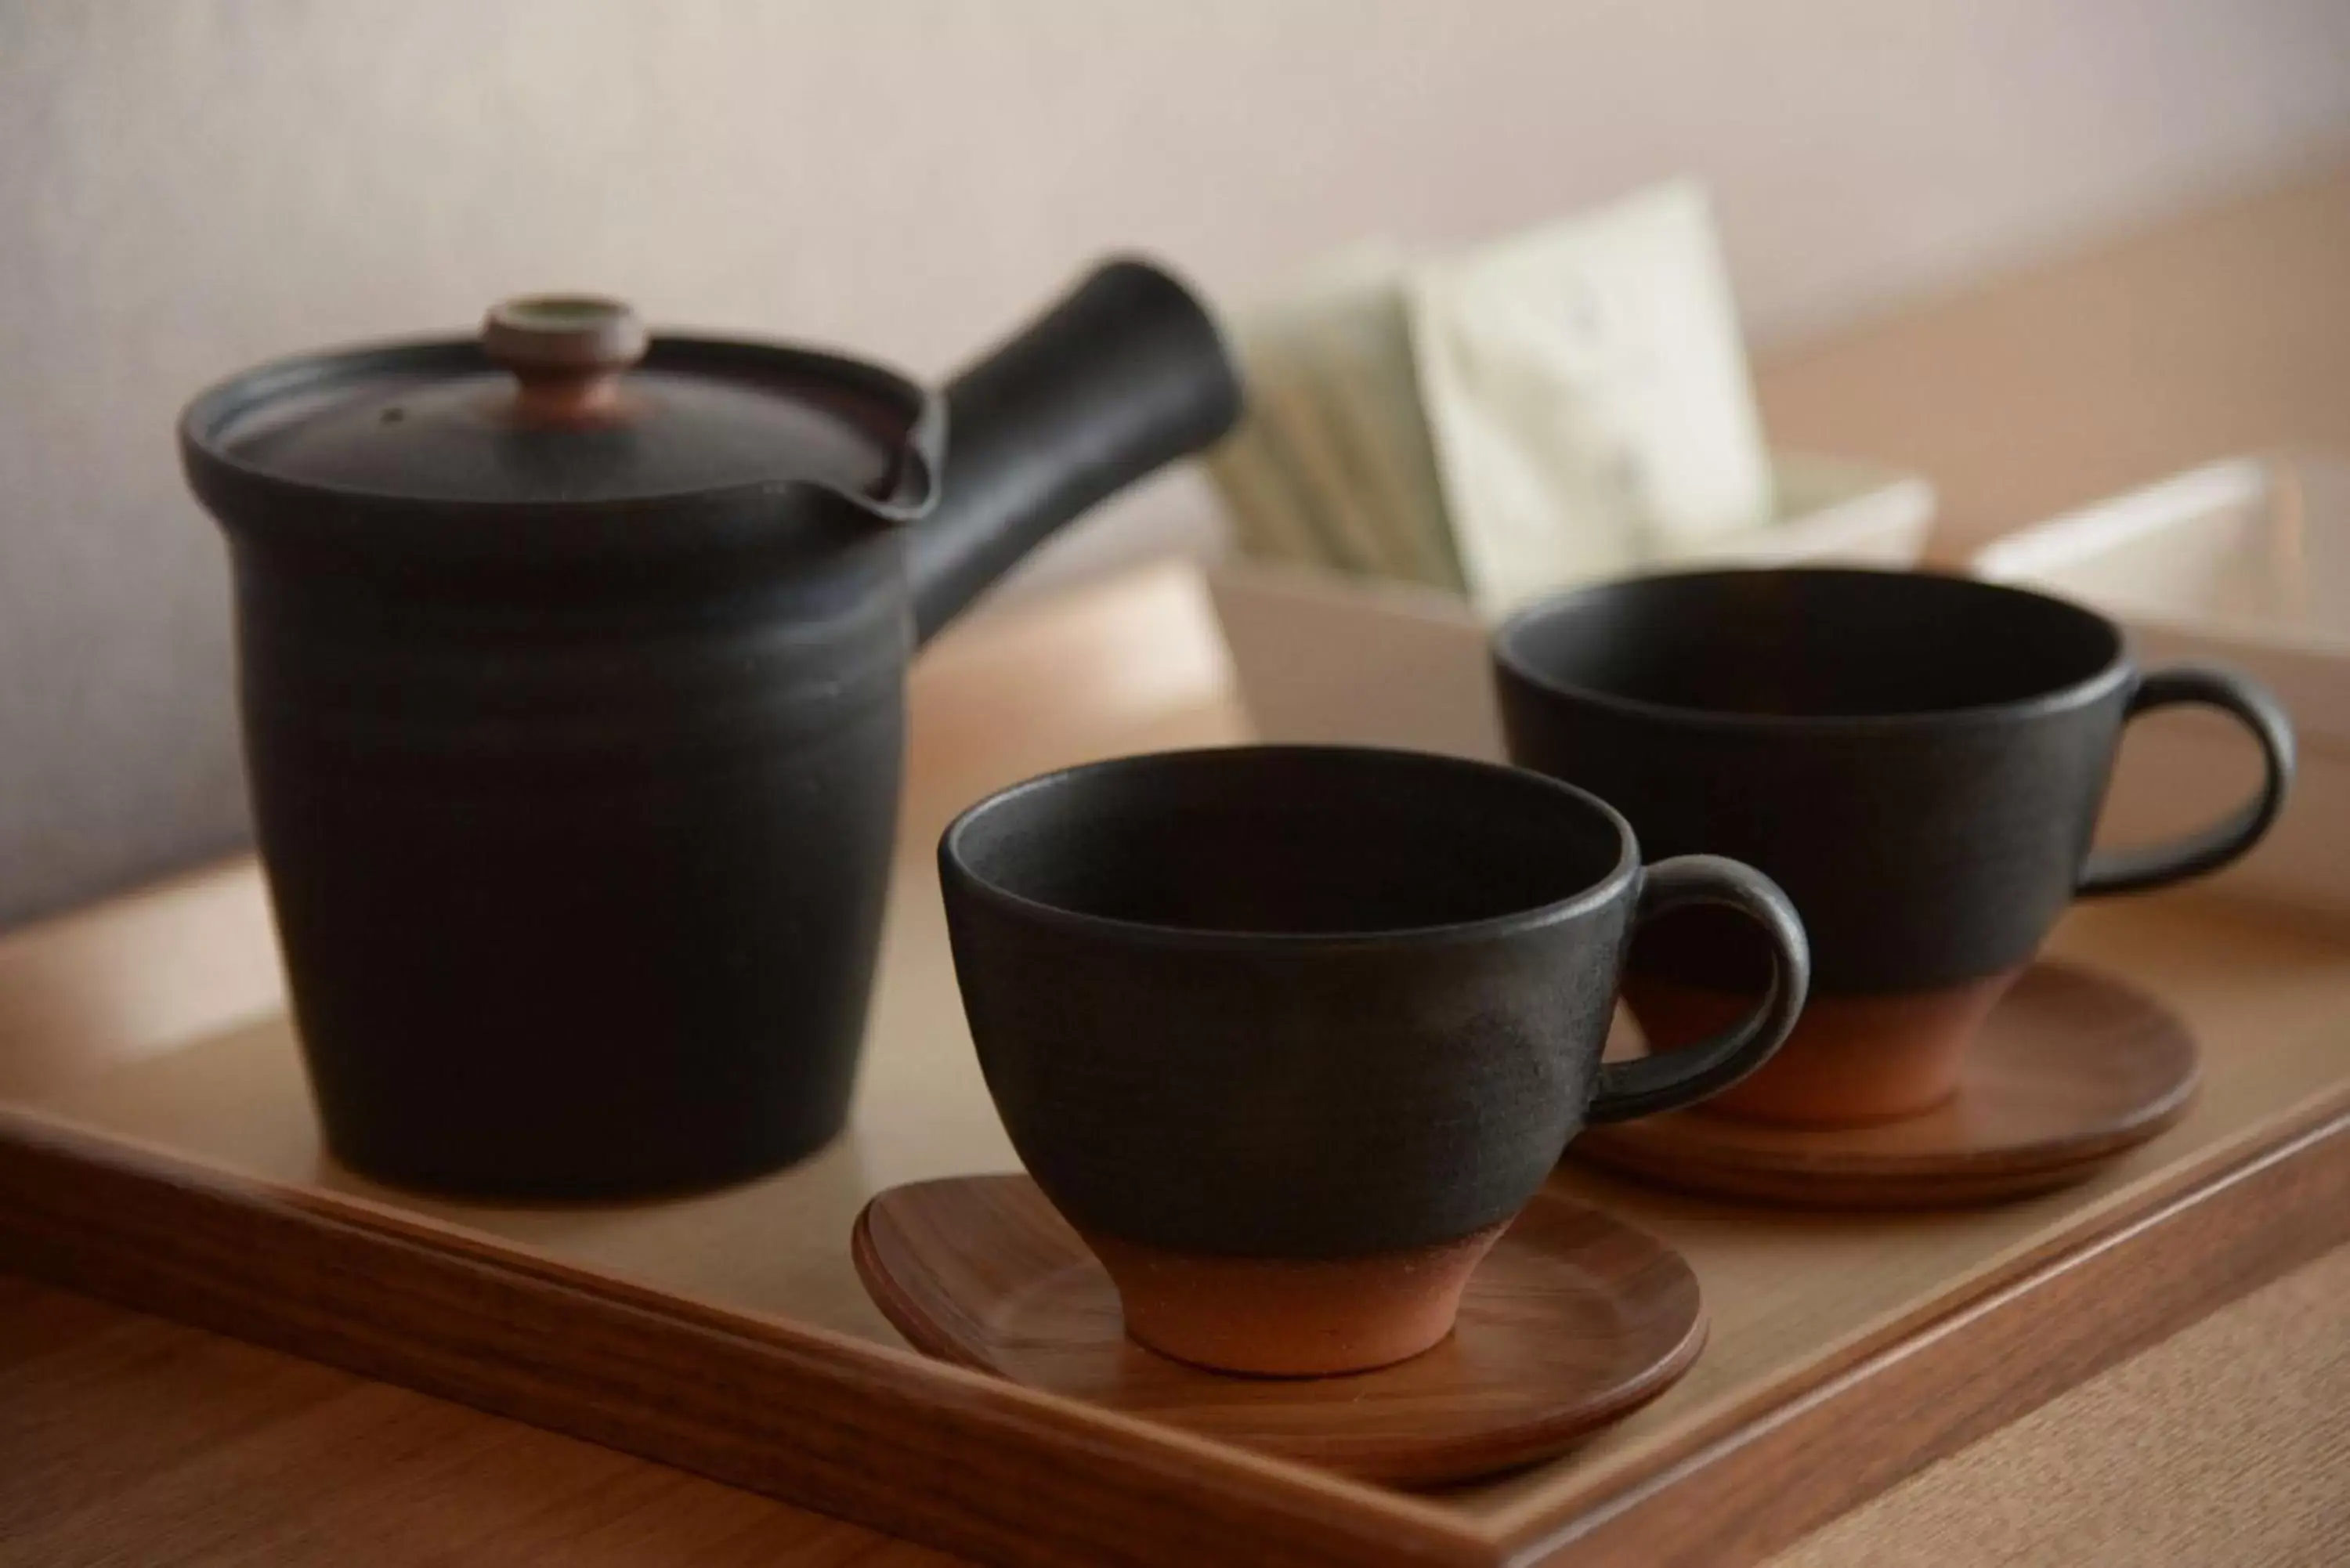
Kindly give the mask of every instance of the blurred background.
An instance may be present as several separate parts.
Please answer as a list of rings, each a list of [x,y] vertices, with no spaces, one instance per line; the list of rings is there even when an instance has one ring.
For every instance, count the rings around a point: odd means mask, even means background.
[[[326,0],[0,0],[0,926],[231,849],[244,841],[223,547],[177,476],[172,417],[196,388],[260,358],[368,336],[470,331],[488,302],[516,292],[583,288],[627,296],[656,322],[840,344],[935,379],[1046,298],[1098,251],[1136,246],[1170,259],[1217,300],[1242,304],[1314,256],[1369,234],[1449,244],[1528,225],[1674,173],[1711,186],[1748,337],[1762,358],[2222,195],[2284,181],[2350,152],[2350,6],[2338,0],[858,0],[855,3]],[[1216,505],[1196,473],[1178,473],[1106,511],[1043,554],[1010,595],[1218,537]]]

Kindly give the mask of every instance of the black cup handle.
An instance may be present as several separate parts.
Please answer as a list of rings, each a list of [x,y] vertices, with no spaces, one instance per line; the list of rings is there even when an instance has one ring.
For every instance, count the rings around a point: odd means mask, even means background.
[[[2258,794],[2216,826],[2167,844],[2095,854],[2088,858],[2076,888],[2081,896],[2095,897],[2158,888],[2215,870],[2245,854],[2265,835],[2282,809],[2295,772],[2296,742],[2288,714],[2271,692],[2250,676],[2214,667],[2186,664],[2147,675],[2130,696],[2127,718],[2168,706],[2197,705],[2213,707],[2230,714],[2251,731],[2263,753],[2265,775]]]
[[[1738,1024],[1708,1039],[1638,1059],[1602,1064],[1586,1121],[1594,1124],[1630,1119],[1689,1106],[1729,1086],[1765,1063],[1792,1031],[1805,1002],[1811,970],[1807,939],[1799,917],[1784,893],[1765,875],[1741,862],[1711,855],[1670,857],[1647,867],[1634,919],[1637,926],[1675,909],[1700,905],[1725,907],[1742,912],[1761,927],[1773,950],[1773,977],[1764,997]]]

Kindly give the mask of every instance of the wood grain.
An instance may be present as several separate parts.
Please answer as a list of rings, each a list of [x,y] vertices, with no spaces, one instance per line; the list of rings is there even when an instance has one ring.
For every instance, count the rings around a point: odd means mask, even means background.
[[[974,1388],[944,1367],[916,1378],[853,1345],[824,1357],[795,1330],[739,1323],[451,1236],[446,1251],[425,1246],[431,1228],[336,1198],[261,1192],[36,1127],[11,1112],[0,1136],[0,1257],[100,1293],[134,1297],[357,1369],[387,1376],[785,1497],[820,1496],[835,1509],[1004,1562],[1748,1562],[2165,1332],[2350,1236],[2350,1116],[2340,1116],[2078,1246],[2052,1249],[2018,1276],[1913,1333],[1856,1347],[1794,1402],[1719,1411],[1628,1488],[1504,1517],[1464,1517],[1198,1443],[983,1380]]]
[[[52,1568],[237,1568],[332,1563],[339,1568],[435,1568],[478,1561],[517,1568],[735,1568],[774,1563],[946,1568],[942,1555],[671,1469],[80,1296],[0,1276],[0,1556]],[[2286,1274],[1922,1471],[1770,1559],[1771,1568],[1992,1568],[2047,1560],[2082,1568],[2207,1568],[2217,1563],[2333,1568],[2350,1558],[2350,1501],[2340,1482],[2350,1458],[2350,1247]]]
[[[2187,1115],[2200,1075],[2194,1038],[2173,1012],[2124,980],[2076,966],[2043,962],[2025,972],[1995,1006],[1964,1057],[1958,1096],[1919,1116],[1860,1127],[1794,1127],[1692,1111],[1588,1129],[1570,1146],[1569,1157],[1678,1189],[1739,1201],[1859,1209],[1936,1208],[1996,1201],[2044,1191],[2083,1179],[2104,1162],[2156,1137]]]
[[[348,1198],[275,1188],[90,1136],[17,1111],[0,1111],[0,1265],[596,1441],[993,1561],[1056,1564],[1262,1560],[1305,1564],[1379,1561],[1482,1562],[1490,1556],[1431,1506],[838,1335],[681,1302]]]
[[[57,1223],[75,1243],[56,1266],[112,1260],[97,1289],[434,1389],[962,1550],[1017,1561],[1361,1558],[1492,1562],[1575,1521],[1603,1518],[1654,1484],[1696,1487],[1729,1433],[1773,1425],[1827,1388],[1855,1417],[1789,1462],[1820,1462],[1856,1489],[1806,1492],[1809,1508],[1846,1507],[1883,1482],[1866,1448],[1868,1385],[1841,1381],[1872,1358],[1922,1338],[1939,1357],[1965,1346],[1935,1337],[1945,1320],[2179,1199],[2349,1101],[2350,968],[2340,932],[2171,896],[2076,910],[2055,940],[2068,957],[2142,977],[2208,1044],[2208,1087],[2186,1123],[2064,1192],[1990,1210],[1877,1219],[1719,1209],[1570,1171],[1554,1181],[1665,1238],[1696,1265],[1715,1324],[1709,1353],[1666,1395],[1547,1465],[1420,1501],[1149,1427],[1136,1424],[1047,1399],[1068,1424],[976,1420],[918,1417],[928,1366],[908,1361],[857,1282],[842,1238],[875,1189],[1009,1160],[968,1051],[923,844],[901,862],[858,1115],[847,1138],[816,1161],[761,1183],[668,1202],[589,1208],[499,1209],[441,1203],[373,1188],[322,1161],[293,1043],[281,1021],[241,1029],[58,1084],[50,1106],[104,1132],[109,1148],[138,1139],[187,1152],[193,1179],[270,1194],[264,1232],[157,1272],[203,1225],[154,1221],[141,1183],[69,1204]],[[348,1254],[350,1212],[459,1248],[491,1277],[416,1292],[411,1315]],[[725,1324],[723,1355],[696,1368],[681,1409],[628,1371],[669,1364],[669,1335]],[[2016,1355],[1998,1366],[2037,1401],[2078,1374]],[[765,1337],[790,1319],[829,1348],[764,1367]],[[302,1271],[302,1289],[253,1288],[236,1273],[260,1256]],[[962,1444],[990,1450],[965,1491],[932,1482]],[[288,1203],[334,1218],[323,1249],[281,1211]],[[653,1350],[632,1346],[643,1310],[655,1313]],[[587,1328],[564,1327],[577,1290],[588,1295]],[[543,1300],[534,1270],[552,1267],[564,1288]],[[1128,742],[1148,745],[1174,724],[1130,729]],[[858,1394],[877,1376],[896,1393],[878,1401]],[[894,1457],[899,1422],[913,1439],[912,1459]],[[27,1205],[9,1201],[0,1223],[21,1222]],[[390,1279],[419,1265],[403,1246]]]
[[[2350,1241],[2350,1116],[2337,1116],[2076,1252],[2059,1257],[1937,1324],[1929,1333],[1853,1361],[1833,1380],[1768,1420],[1723,1433],[1629,1499],[1549,1531],[1530,1530],[1514,1537],[1512,1563],[1554,1563],[1581,1568],[1648,1568],[1666,1563],[1726,1568],[1760,1562],[1852,1506],[2044,1404],[2048,1399],[2221,1305]],[[1706,1477],[1700,1506],[1671,1484],[1693,1472]]]
[[[1084,1244],[1024,1176],[918,1183],[880,1193],[858,1217],[853,1250],[859,1273],[890,1320],[923,1351],[1021,1383],[1235,1444],[1373,1480],[1413,1486],[1461,1480],[1547,1458],[1591,1429],[1654,1397],[1686,1371],[1704,1342],[1698,1282],[1684,1261],[1651,1238],[1582,1203],[1544,1192],[1517,1220],[1472,1275],[1453,1334],[1432,1350],[1392,1367],[1347,1376],[1261,1380],[1214,1375],[1156,1355],[1124,1336],[1117,1292]]]
[[[2066,1568],[2210,1568],[2218,1564],[2259,1564],[2262,1568],[2342,1568],[2350,1553],[2350,1248],[2339,1249],[2259,1289],[1923,1471],[1771,1560],[1771,1568],[2008,1568],[2022,1563],[2062,1563]]]
[[[852,1568],[951,1568],[960,1559],[627,1455],[179,1324],[0,1274],[0,1561],[45,1568],[254,1568],[257,1563],[333,1563],[339,1568],[440,1568],[466,1563],[524,1568],[760,1568],[781,1563]]]

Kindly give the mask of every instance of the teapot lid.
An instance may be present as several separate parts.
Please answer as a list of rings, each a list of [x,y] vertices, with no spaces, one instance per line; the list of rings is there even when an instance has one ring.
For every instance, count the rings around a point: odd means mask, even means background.
[[[927,501],[941,418],[920,386],[880,367],[827,354],[770,344],[650,334],[625,303],[588,296],[529,296],[494,306],[477,338],[414,342],[329,353],[267,365],[213,389],[192,404],[182,428],[188,446],[249,481],[369,502],[544,508],[664,501],[777,484],[812,483],[859,501],[885,518],[912,516]]]

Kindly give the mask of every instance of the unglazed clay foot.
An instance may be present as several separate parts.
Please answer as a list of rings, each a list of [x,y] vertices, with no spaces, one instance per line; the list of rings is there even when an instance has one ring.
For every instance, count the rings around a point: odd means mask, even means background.
[[[1867,1125],[1919,1115],[1955,1094],[1967,1047],[2021,969],[1936,991],[1880,995],[1812,994],[1792,1035],[1763,1067],[1703,1104],[1705,1112],[1752,1120],[1799,1126],[1835,1127]],[[1748,999],[1627,973],[1623,993],[1644,1033],[1663,1046],[1700,1037],[1732,1023],[1752,1004]]]
[[[1457,1240],[1430,1246],[1350,1258],[1302,1260],[1219,1256],[1176,1252],[1093,1232],[1083,1237],[1118,1287],[1128,1336],[1161,1355],[1211,1370],[1270,1376],[1316,1376],[1368,1370],[1408,1359],[1435,1345],[1451,1333],[1468,1280],[1507,1226],[1500,1223]]]

